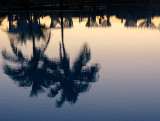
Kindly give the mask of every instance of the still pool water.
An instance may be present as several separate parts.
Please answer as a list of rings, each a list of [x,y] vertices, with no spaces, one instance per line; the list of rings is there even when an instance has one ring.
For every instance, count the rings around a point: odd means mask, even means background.
[[[27,12],[14,12],[0,13],[0,89],[0,121],[160,121],[160,13],[151,11],[135,12],[117,12],[104,12],[100,13],[86,12],[35,12],[31,13]]]

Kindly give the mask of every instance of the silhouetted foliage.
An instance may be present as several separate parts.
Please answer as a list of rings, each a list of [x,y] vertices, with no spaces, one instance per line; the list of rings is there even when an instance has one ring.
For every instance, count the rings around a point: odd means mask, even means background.
[[[33,21],[31,16],[27,16],[25,19],[20,17],[17,20],[17,26],[11,25],[9,31],[8,29],[8,34],[14,34],[14,35],[18,34],[18,38],[14,40],[10,40],[10,44],[12,49],[12,53],[7,52],[7,50],[3,50],[2,53],[3,59],[6,60],[3,65],[4,73],[6,74],[13,80],[21,87],[32,87],[31,91],[30,96],[36,96],[40,93],[44,93],[47,88],[50,90],[47,97],[54,97],[59,94],[61,95],[60,99],[56,101],[57,107],[61,107],[65,101],[72,103],[76,102],[80,93],[83,93],[88,91],[91,85],[91,83],[95,82],[98,78],[97,73],[99,70],[99,64],[94,64],[90,66],[87,66],[91,58],[91,51],[86,43],[83,45],[79,54],[75,60],[72,68],[70,65],[70,58],[66,51],[64,42],[62,36],[62,41],[59,46],[59,59],[51,59],[47,57],[44,53],[47,47],[50,40],[50,31],[45,31],[49,33],[47,39],[43,34],[46,28],[41,26],[37,21],[38,18],[33,17]],[[33,49],[31,58],[27,57],[19,47],[18,49],[18,44],[22,45],[23,43],[25,46],[28,40],[32,42]],[[44,42],[44,44],[37,48],[35,43],[39,41],[41,37]],[[63,16],[62,18],[61,25],[62,31],[63,29]],[[22,29],[22,25],[24,25],[23,27]],[[20,35],[24,34],[24,36]],[[73,24],[68,24],[71,25]]]
[[[121,4],[119,5],[125,4],[123,5],[130,4],[134,5],[137,4],[149,5],[156,4],[160,4],[160,1],[158,0],[75,0],[77,1],[73,0],[1,0],[0,3],[1,8],[15,9],[19,8],[20,9],[36,9],[34,8],[43,9],[62,9],[70,9],[74,7],[77,7],[79,9],[83,9],[86,7],[84,6],[89,6],[94,10],[98,9],[100,5],[101,6],[108,5]]]

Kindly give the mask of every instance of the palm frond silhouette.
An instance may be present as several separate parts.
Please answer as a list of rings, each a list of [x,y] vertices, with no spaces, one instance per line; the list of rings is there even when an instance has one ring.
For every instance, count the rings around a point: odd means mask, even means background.
[[[88,66],[89,62],[91,58],[91,51],[87,43],[84,44],[81,49],[80,52],[71,67],[70,60],[70,58],[65,48],[65,45],[62,37],[62,42],[60,42],[59,47],[59,58],[57,59],[51,59],[49,58],[44,54],[47,47],[49,43],[51,34],[49,34],[48,38],[45,42],[42,47],[37,48],[35,42],[36,44],[37,39],[35,39],[35,34],[37,35],[34,31],[32,24],[32,21],[29,20],[29,25],[30,29],[29,34],[32,38],[33,51],[31,58],[28,57],[16,46],[19,45],[14,43],[21,43],[20,40],[23,41],[22,39],[11,40],[10,45],[12,49],[12,53],[7,52],[7,50],[3,50],[2,53],[3,59],[6,60],[3,65],[4,73],[6,74],[13,80],[21,87],[31,87],[31,91],[30,96],[36,96],[41,93],[45,92],[48,88],[49,90],[48,97],[52,98],[53,97],[57,96],[59,93],[60,97],[56,102],[57,107],[61,107],[65,101],[67,101],[71,103],[75,103],[77,100],[80,93],[82,93],[86,92],[90,89],[91,83],[96,82],[98,78],[99,65],[98,64],[94,64],[90,66]],[[63,27],[65,26],[62,26],[62,34],[63,36]],[[61,24],[62,25],[63,25],[63,20]],[[26,41],[28,40],[26,37]]]

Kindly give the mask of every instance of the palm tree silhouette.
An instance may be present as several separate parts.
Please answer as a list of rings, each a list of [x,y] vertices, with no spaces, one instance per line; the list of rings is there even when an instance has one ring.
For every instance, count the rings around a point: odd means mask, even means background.
[[[92,82],[96,82],[97,78],[97,73],[99,70],[99,65],[97,64],[95,64],[91,66],[87,66],[91,58],[91,55],[90,50],[87,44],[85,43],[82,48],[78,56],[73,63],[73,65],[71,68],[70,63],[70,59],[68,55],[65,50],[64,44],[62,43],[60,43],[60,66],[61,78],[58,85],[55,87],[57,88],[51,89],[51,93],[55,96],[55,94],[59,94],[56,92],[60,91],[61,93],[61,97],[57,102],[57,107],[61,107],[62,105],[65,101],[69,101],[71,103],[75,103],[80,93],[83,93],[88,91]]]
[[[47,70],[43,66],[43,64],[38,64],[43,61],[42,60],[44,57],[45,59],[44,53],[47,47],[50,40],[50,32],[47,40],[45,37],[47,36],[44,37],[43,29],[41,27],[37,26],[37,23],[31,21],[30,17],[28,17],[28,21],[29,21],[28,25],[25,25],[26,24],[26,19],[23,20],[23,19],[17,22],[17,28],[12,27],[12,30],[9,30],[10,33],[18,34],[19,35],[17,39],[16,40],[12,40],[11,38],[10,42],[13,54],[8,53],[6,50],[3,50],[2,52],[3,58],[12,64],[8,65],[9,64],[5,63],[4,68],[4,72],[8,75],[14,80],[18,82],[18,85],[24,87],[28,87],[32,86],[31,96],[36,95],[37,95],[38,91],[42,91],[42,86],[43,86],[47,87],[46,83],[51,77]],[[33,51],[31,59],[23,55],[22,51],[16,47],[18,43],[22,43],[26,44],[26,40],[27,42],[31,37],[32,39]],[[36,41],[40,41],[38,40],[42,37],[44,39],[43,46],[42,46],[38,48],[36,46]],[[21,24],[24,24],[26,28],[23,27],[24,30],[22,32]],[[16,65],[18,66],[13,66],[13,64],[18,64]],[[25,37],[23,36],[20,35],[25,35]],[[41,68],[38,66],[42,66]],[[39,38],[37,39],[34,38]]]
[[[18,34],[17,41],[25,44],[26,42],[26,40],[31,40],[32,42],[33,38],[33,37],[37,39],[37,40],[41,40],[39,39],[42,38],[42,40],[46,41],[45,36],[45,32],[46,34],[47,28],[46,29],[45,25],[41,25],[40,22],[39,16],[36,14],[33,15],[29,13],[25,13],[27,14],[20,14],[19,16],[17,15],[15,20],[17,23],[16,27],[13,23],[14,19],[13,21],[13,15],[9,15],[8,19],[9,21],[9,28],[8,30],[9,34]],[[33,35],[34,33],[34,37]]]
[[[6,17],[7,16],[3,13],[0,13],[0,26],[1,26],[3,21]]]
[[[152,22],[150,21],[152,20],[148,20],[148,19],[140,23],[138,27],[141,28],[147,28],[156,29],[156,27],[154,23]]]
[[[61,96],[59,100],[57,100],[57,107],[61,107],[65,101],[67,101],[71,103],[75,103],[80,93],[83,93],[88,91],[92,82],[96,82],[97,78],[97,73],[99,70],[99,65],[97,64],[95,64],[91,66],[87,66],[91,58],[91,53],[90,49],[86,43],[82,46],[81,50],[78,56],[73,63],[73,65],[71,68],[70,63],[70,58],[67,53],[66,51],[64,42],[63,38],[63,17],[61,17],[61,25],[62,41],[59,46],[60,46],[59,53],[60,58],[59,59],[59,67],[60,77],[58,83],[54,87],[50,89],[50,93],[47,95],[50,97],[55,97],[60,91],[61,95]]]
[[[29,22],[32,35],[33,49],[33,53],[31,58],[29,58],[23,54],[23,53],[20,49],[19,50],[11,39],[10,43],[13,54],[10,53],[5,50],[2,51],[2,55],[5,61],[3,67],[5,75],[6,74],[13,80],[21,87],[32,87],[31,91],[30,96],[37,96],[39,92],[40,93],[44,93],[46,89],[49,89],[48,97],[54,97],[58,95],[59,94],[61,95],[60,99],[56,101],[57,107],[61,107],[65,101],[67,101],[71,103],[75,103],[77,100],[80,93],[88,92],[91,86],[91,83],[96,82],[98,78],[97,72],[99,71],[99,66],[98,64],[94,64],[90,66],[87,66],[91,58],[91,51],[88,45],[85,43],[82,47],[79,54],[75,60],[72,67],[71,66],[70,61],[70,57],[69,57],[67,52],[66,51],[64,42],[63,38],[63,17],[62,15],[61,20],[62,42],[60,42],[59,47],[59,58],[57,59],[51,59],[47,57],[44,53],[47,47],[50,40],[50,34],[46,42],[46,46],[41,48],[44,48],[42,49],[36,48],[35,43],[38,39],[35,39],[35,34],[31,25],[32,23],[29,19]],[[18,41],[20,40],[15,40]]]

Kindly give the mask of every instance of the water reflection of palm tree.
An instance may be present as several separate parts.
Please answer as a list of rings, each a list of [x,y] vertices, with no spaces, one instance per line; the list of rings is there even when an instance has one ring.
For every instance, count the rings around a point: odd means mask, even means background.
[[[34,38],[37,38],[35,39],[40,40],[40,38],[44,38],[42,40],[46,41],[45,37],[45,33],[47,33],[47,28],[46,30],[45,26],[40,24],[40,20],[38,16],[38,15],[35,14],[32,18],[32,15],[28,14],[24,14],[26,15],[21,15],[14,18],[16,18],[15,20],[13,19],[13,15],[9,15],[8,20],[9,18],[9,32],[8,30],[9,34],[19,35],[18,36],[18,41],[24,43],[26,43],[26,40],[31,40],[32,42],[33,38],[33,34],[34,34]],[[18,22],[17,23],[17,25],[14,25],[13,22],[14,21]]]
[[[79,55],[73,63],[73,65],[71,68],[70,63],[70,59],[67,53],[66,54],[64,43],[60,43],[60,70],[62,76],[61,77],[59,85],[55,88],[51,90],[51,94],[53,94],[55,95],[57,91],[61,91],[61,96],[60,100],[57,101],[57,106],[60,107],[61,107],[64,102],[67,101],[74,103],[76,102],[79,94],[85,92],[89,90],[90,86],[91,83],[96,81],[96,73],[98,72],[99,68],[98,64],[95,64],[91,66],[86,66],[89,62],[91,58],[91,55],[90,50],[87,44],[84,44],[79,54]]]
[[[17,82],[20,87],[32,87],[30,95],[35,96],[39,93],[41,93],[45,91],[45,89],[49,88],[50,90],[48,96],[49,97],[54,97],[60,93],[61,97],[57,102],[57,107],[61,107],[64,102],[67,101],[71,103],[75,103],[80,93],[83,93],[89,90],[92,82],[95,82],[97,78],[97,73],[99,69],[98,63],[90,66],[87,66],[91,58],[91,54],[90,49],[87,44],[84,44],[79,54],[79,55],[74,62],[72,68],[70,66],[70,59],[66,51],[65,46],[63,39],[63,29],[64,25],[63,21],[63,17],[61,17],[62,40],[62,41],[59,46],[60,50],[59,52],[60,58],[56,60],[50,59],[44,54],[50,39],[49,35],[48,40],[45,47],[41,47],[45,49],[40,49],[36,48],[35,43],[37,40],[34,36],[33,28],[31,28],[32,37],[33,45],[33,53],[31,58],[26,57],[22,52],[14,43],[14,41],[10,41],[13,54],[10,53],[5,50],[2,51],[3,58],[6,60],[4,64],[4,73],[8,75],[9,77]],[[33,23],[30,20],[29,23]],[[31,24],[30,27],[32,27]]]
[[[0,27],[3,21],[6,17],[6,15],[1,13],[0,14]]]
[[[130,19],[126,19],[125,25],[123,26],[128,27],[137,27],[137,21],[135,20]]]
[[[64,27],[67,28],[71,28],[73,25],[73,21],[71,17],[66,17],[65,21],[64,22]]]
[[[57,24],[60,24],[60,20],[55,16],[52,14],[50,15],[51,21],[50,28],[55,28]]]
[[[107,14],[106,18],[107,16],[107,20],[106,21],[102,15],[99,20],[99,24],[103,27],[111,27],[110,16],[110,14]]]
[[[0,17],[0,25],[1,25],[4,19],[3,17]]]
[[[99,23],[99,25],[96,20],[96,16],[91,16],[93,17],[88,16],[88,20],[86,24],[87,27],[110,27],[111,25],[110,19],[110,15],[108,13],[106,17],[108,18],[106,19],[105,20],[103,16],[100,16]]]
[[[28,22],[29,21],[28,25],[25,25],[26,28],[23,28],[26,30],[20,31],[22,28],[18,26],[20,25],[18,24],[26,23],[26,19],[24,20],[19,20],[22,22],[17,22],[17,28],[11,27],[15,29],[11,29],[13,30],[8,32],[16,34],[20,34],[20,35],[25,33],[25,37],[21,36],[17,37],[19,38],[13,41],[11,38],[10,44],[11,42],[11,47],[14,55],[11,54],[6,51],[7,50],[2,51],[3,58],[7,60],[12,63],[11,65],[8,65],[7,62],[4,66],[5,73],[10,76],[14,81],[15,79],[19,86],[24,86],[29,87],[27,86],[32,86],[31,96],[33,95],[37,95],[38,90],[39,91],[42,91],[42,89],[41,85],[45,85],[45,83],[49,78],[51,76],[45,77],[50,74],[47,72],[45,68],[41,68],[38,66],[42,66],[44,65],[39,63],[42,62],[42,58],[44,57],[44,53],[47,47],[50,40],[50,33],[48,39],[44,38],[43,37],[43,30],[38,30],[42,28],[37,28],[37,24],[36,23],[31,21],[29,16]],[[23,55],[22,51],[16,47],[19,42],[21,42],[22,43],[25,39],[25,43],[26,45],[26,41],[30,38],[30,35],[32,39],[33,51],[32,56],[31,58],[27,58],[27,57]],[[40,38],[41,37],[46,41],[42,42],[45,44],[40,43],[44,46],[38,47],[40,48],[36,47],[36,40],[37,42]],[[18,65],[14,66],[13,65],[13,64],[13,63]],[[35,39],[35,37],[38,37],[38,39]]]
[[[97,78],[96,77],[97,74],[96,73],[98,72],[99,68],[98,64],[97,64],[90,66],[86,66],[89,62],[91,58],[91,54],[90,49],[87,44],[84,44],[80,52],[78,57],[76,59],[73,64],[73,67],[70,66],[70,58],[67,53],[66,51],[64,42],[63,37],[63,17],[61,17],[61,23],[62,37],[62,41],[60,44],[60,49],[59,70],[60,74],[58,75],[61,75],[58,82],[60,82],[53,88],[51,88],[49,96],[51,97],[55,97],[58,93],[59,92],[61,92],[61,96],[59,100],[57,102],[57,106],[60,107],[61,107],[64,102],[67,101],[74,103],[76,102],[79,94],[85,92],[89,90],[91,81],[92,82],[95,82]]]
[[[53,15],[49,16],[51,17],[51,21],[50,28],[57,28],[55,27],[59,24],[61,24],[61,22],[58,18]],[[66,17],[64,21],[63,22],[63,27],[65,28],[69,28],[73,27],[73,21],[71,17]]]
[[[110,19],[110,15],[108,13],[107,16],[107,26],[110,27],[111,25]]]
[[[88,16],[88,20],[86,24],[86,27],[98,27],[98,23],[96,21],[96,16],[91,16],[93,17]]]
[[[145,20],[141,23],[140,23],[139,27],[142,28],[147,28],[156,29],[156,27],[154,23],[152,21],[152,7],[150,5],[149,9],[148,14],[146,20]],[[150,4],[152,3],[150,0]]]
[[[156,29],[156,27],[154,23],[152,22],[150,21],[152,20],[147,20],[149,19],[146,20],[141,23],[140,23],[138,27],[143,28],[147,28]]]
[[[4,72],[8,75],[14,80],[19,83],[17,84],[22,87],[28,87],[32,86],[31,96],[33,95],[37,95],[38,90],[39,91],[42,91],[42,85],[45,86],[45,84],[49,79],[50,78],[49,74],[46,70],[46,68],[42,68],[43,64],[41,64],[44,51],[39,51],[41,50],[36,49],[35,45],[33,43],[33,54],[31,58],[27,58],[27,57],[23,55],[22,51],[15,47],[12,41],[11,44],[12,50],[14,54],[14,55],[11,54],[6,51],[7,50],[2,51],[3,58],[9,62],[11,63],[9,64],[5,63],[4,68]],[[48,76],[47,78],[45,77]]]

